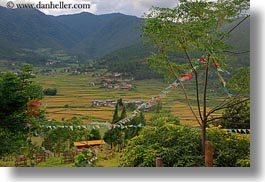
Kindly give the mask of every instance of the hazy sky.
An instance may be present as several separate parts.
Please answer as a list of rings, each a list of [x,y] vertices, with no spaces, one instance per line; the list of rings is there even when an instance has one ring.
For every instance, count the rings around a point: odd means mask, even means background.
[[[152,6],[167,7],[173,7],[177,4],[178,0],[64,0],[64,2],[65,3],[69,3],[76,4],[74,3],[82,4],[82,3],[91,5],[90,9],[68,9],[64,10],[47,9],[40,10],[46,14],[54,15],[67,14],[71,14],[80,12],[85,11],[90,12],[94,14],[104,14],[118,12],[125,14],[131,15],[135,15],[139,17],[143,15],[145,11],[146,13]],[[38,4],[41,1],[41,3],[50,3],[51,1],[54,3],[59,3],[59,1],[63,1],[63,0],[11,0],[15,3],[34,3]],[[6,7],[6,5],[9,0],[0,0],[0,5]]]

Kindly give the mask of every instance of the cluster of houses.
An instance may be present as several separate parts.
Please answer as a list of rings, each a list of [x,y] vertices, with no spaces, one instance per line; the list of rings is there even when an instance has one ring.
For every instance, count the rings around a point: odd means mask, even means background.
[[[113,89],[127,90],[131,90],[132,88],[131,80],[122,80],[107,78],[101,78],[101,83],[100,81],[101,86],[106,88]]]
[[[97,100],[93,100],[92,103],[92,107],[116,107],[114,106],[118,103],[115,101],[111,100],[103,101]],[[138,106],[144,103],[144,101],[123,101],[124,104],[136,104],[134,105]]]

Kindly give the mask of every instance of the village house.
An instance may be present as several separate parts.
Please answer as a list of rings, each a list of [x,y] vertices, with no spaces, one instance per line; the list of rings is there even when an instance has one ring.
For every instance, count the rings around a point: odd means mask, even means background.
[[[97,100],[92,100],[92,105],[90,106],[95,107],[116,107],[114,106],[118,103],[116,101],[110,100],[103,101]],[[124,104],[136,104],[134,105],[138,106],[144,103],[144,101],[123,101]]]
[[[101,86],[106,88],[113,89],[129,90],[133,89],[132,88],[132,84],[128,81],[114,79],[106,78],[101,78],[101,83],[100,81]]]

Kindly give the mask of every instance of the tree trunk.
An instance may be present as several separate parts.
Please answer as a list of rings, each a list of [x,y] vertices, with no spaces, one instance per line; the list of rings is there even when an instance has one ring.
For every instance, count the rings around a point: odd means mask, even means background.
[[[207,141],[205,143],[205,166],[208,167],[213,167],[213,147],[212,142],[208,141]]]
[[[201,128],[202,132],[201,131],[202,135],[202,153],[204,157],[205,155],[205,148],[206,134],[206,124],[203,120]]]
[[[156,167],[163,167],[163,159],[159,157],[157,157],[156,160]]]

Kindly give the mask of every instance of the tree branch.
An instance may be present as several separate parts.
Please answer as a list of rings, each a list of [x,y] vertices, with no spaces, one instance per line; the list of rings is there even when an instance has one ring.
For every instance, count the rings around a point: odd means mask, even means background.
[[[249,17],[251,16],[249,15],[248,15],[244,18],[238,23],[227,32],[229,34],[232,32],[242,23]],[[221,40],[225,37],[223,35],[223,38],[222,36],[220,40]]]
[[[187,50],[181,42],[179,43],[181,44],[183,49],[184,49],[185,54],[191,67],[192,71],[193,72],[194,72],[196,84],[196,94],[197,104],[199,115],[201,119],[202,122],[203,120],[203,118],[201,112],[200,103],[199,94],[198,79],[197,71],[195,70],[191,61],[191,59],[187,51]]]
[[[179,79],[177,75],[175,73],[171,64],[169,60],[167,58],[167,62],[169,67],[171,71],[175,77],[176,79],[179,83],[182,89],[185,96],[185,98],[187,101],[189,107],[197,122],[200,126],[202,126],[197,116],[190,103],[190,100],[186,91],[183,84],[182,83]]]
[[[206,63],[205,78],[204,88],[203,99],[203,106],[204,106],[203,111],[203,115],[204,123],[207,119],[206,114],[206,108],[207,104],[206,100],[207,94],[207,85],[208,81],[209,65],[209,59],[210,55],[208,55],[207,64]]]
[[[221,110],[219,109],[233,101],[233,99],[238,98],[240,97],[238,97],[242,90],[242,89],[238,91],[236,95],[232,98],[230,97],[226,97],[220,104],[213,108],[208,112],[207,117],[212,113],[218,110]],[[226,100],[229,99],[229,101]]]
[[[211,116],[210,115],[218,110],[225,109],[238,104],[245,102],[249,100],[249,98],[246,99],[233,103],[233,101],[231,105],[228,101],[225,105],[222,105],[224,106],[217,108],[219,109],[214,109],[210,112],[211,111],[208,112],[207,117]]]
[[[249,51],[245,51],[239,52],[235,52],[227,50],[222,51],[227,53],[234,54],[243,54],[251,52]]]
[[[241,117],[233,116],[221,116],[219,117],[212,118],[208,120],[207,119],[207,124],[212,123],[217,121],[214,121],[218,119],[229,118],[239,118]]]

